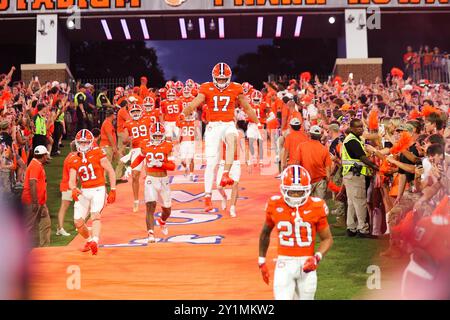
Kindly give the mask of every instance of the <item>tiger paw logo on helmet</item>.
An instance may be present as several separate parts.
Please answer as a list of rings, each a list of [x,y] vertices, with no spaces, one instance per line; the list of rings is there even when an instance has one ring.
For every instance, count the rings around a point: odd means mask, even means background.
[[[187,0],[165,0],[166,3],[171,6],[179,6]]]

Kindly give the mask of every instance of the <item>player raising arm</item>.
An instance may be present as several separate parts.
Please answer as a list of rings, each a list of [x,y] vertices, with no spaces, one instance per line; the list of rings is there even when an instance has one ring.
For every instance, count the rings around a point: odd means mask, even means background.
[[[231,81],[232,73],[231,69],[226,63],[219,63],[214,66],[212,72],[213,82],[204,83],[200,87],[198,95],[194,99],[183,111],[183,116],[188,116],[206,103],[209,122],[206,128],[205,137],[205,153],[207,162],[205,172],[205,211],[209,212],[213,209],[211,201],[211,196],[214,179],[214,171],[218,163],[222,142],[226,142],[226,160],[221,181],[222,188],[235,182],[229,177],[229,172],[234,160],[236,142],[238,135],[234,120],[235,105],[239,103],[252,121],[259,125],[258,118],[246,99],[244,95],[242,86]]]
[[[264,281],[269,284],[269,273],[265,260],[270,241],[270,235],[275,226],[278,232],[278,255],[274,278],[274,296],[276,300],[310,300],[314,299],[317,283],[317,277],[316,270],[319,262],[332,246],[333,240],[327,220],[328,209],[326,203],[318,198],[310,197],[311,189],[311,181],[308,171],[299,165],[291,165],[284,170],[281,177],[281,190],[282,196],[276,195],[271,197],[266,206],[266,220],[260,235],[258,264]],[[318,250],[314,253],[316,233],[318,233],[321,241]]]
[[[115,172],[105,153],[98,147],[92,148],[94,139],[93,135],[88,129],[82,129],[77,134],[75,139],[78,155],[72,159],[70,163],[69,182],[69,187],[72,193],[72,197],[75,202],[74,207],[74,220],[75,226],[81,236],[87,240],[83,251],[87,251],[91,250],[93,255],[97,254],[101,225],[101,213],[105,205],[106,195],[105,177],[104,170],[108,174],[111,185],[111,189],[107,198],[107,202],[111,203],[115,202],[116,194],[116,179]],[[92,225],[91,236],[86,225],[86,218],[89,212],[91,215]],[[77,188],[77,175],[81,182],[81,190]]]

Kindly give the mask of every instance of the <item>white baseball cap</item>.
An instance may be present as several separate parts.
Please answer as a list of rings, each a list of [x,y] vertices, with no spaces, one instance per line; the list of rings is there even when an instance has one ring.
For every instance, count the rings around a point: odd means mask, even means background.
[[[313,125],[310,129],[310,131],[309,129],[310,134],[319,135],[321,135],[322,130],[321,130],[320,126],[316,125]]]
[[[48,155],[49,153],[46,147],[42,145],[39,145],[35,147],[34,151],[34,155],[42,155],[46,154]]]

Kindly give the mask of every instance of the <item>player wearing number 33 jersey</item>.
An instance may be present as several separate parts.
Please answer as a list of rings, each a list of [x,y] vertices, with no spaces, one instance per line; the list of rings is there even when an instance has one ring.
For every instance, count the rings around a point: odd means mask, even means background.
[[[105,202],[112,203],[115,201],[116,193],[115,188],[116,178],[114,170],[105,153],[98,147],[92,147],[94,140],[94,136],[89,130],[83,129],[77,133],[75,140],[78,153],[71,158],[69,165],[69,187],[72,192],[72,197],[75,202],[74,207],[74,218],[75,226],[80,234],[88,241],[82,251],[92,251],[92,254],[97,254],[101,226],[100,215],[105,205]],[[107,198],[106,194],[105,177],[105,171],[107,172],[111,185],[111,189]],[[92,226],[91,235],[86,226],[85,221],[89,213],[91,214]],[[77,189],[77,177],[81,184],[81,189]]]
[[[259,265],[264,281],[269,284],[269,273],[265,259],[270,240],[271,231],[276,228],[278,235],[278,255],[274,277],[274,295],[276,300],[291,300],[295,299],[306,300],[314,299],[317,283],[316,269],[319,262],[332,245],[333,240],[327,220],[328,209],[326,203],[320,198],[310,197],[311,189],[311,180],[308,171],[299,165],[293,165],[286,168],[281,175],[281,195],[272,196],[266,204],[266,220],[260,236],[259,255]],[[314,253],[315,247],[316,233],[318,233],[321,240],[318,252]]]

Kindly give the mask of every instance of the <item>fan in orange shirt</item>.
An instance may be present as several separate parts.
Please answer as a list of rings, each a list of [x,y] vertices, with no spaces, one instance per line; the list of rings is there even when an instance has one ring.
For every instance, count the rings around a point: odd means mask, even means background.
[[[244,95],[242,86],[237,83],[231,82],[232,72],[230,67],[224,63],[217,63],[212,70],[213,81],[205,83],[201,85],[197,97],[183,111],[184,116],[188,116],[199,107],[206,103],[208,105],[207,112],[208,123],[205,134],[205,153],[206,157],[205,182],[205,211],[209,212],[213,209],[211,199],[212,190],[214,179],[214,172],[219,160],[217,156],[221,151],[221,145],[224,140],[227,146],[226,151],[226,163],[224,167],[221,184],[224,186],[234,184],[233,180],[229,176],[229,172],[232,165],[238,133],[235,125],[234,118],[235,109],[237,102],[247,114],[256,124],[259,124],[259,120]]]
[[[327,220],[328,208],[325,202],[319,198],[310,197],[311,189],[310,177],[306,169],[298,165],[293,165],[286,168],[281,175],[281,195],[272,196],[266,204],[266,219],[260,235],[258,264],[264,281],[269,284],[270,275],[266,263],[266,256],[270,241],[270,234],[275,227],[278,233],[278,255],[274,278],[274,295],[276,300],[310,300],[314,299],[317,283],[316,270],[319,262],[332,246],[333,238]],[[321,241],[318,250],[315,252],[316,232],[319,236]]]
[[[139,155],[141,151],[140,148],[141,143],[149,138],[149,129],[151,125],[151,118],[143,118],[143,111],[141,105],[135,104],[130,107],[130,115],[132,119],[126,122],[124,126],[125,131],[124,141],[126,142],[131,139],[132,148],[131,153],[131,162],[133,162]],[[142,165],[135,167],[132,171],[132,186],[134,198],[133,207],[133,212],[138,212],[139,208],[139,179],[142,167]]]
[[[116,178],[114,170],[105,153],[99,147],[93,148],[92,146],[94,139],[93,135],[89,130],[83,129],[77,133],[75,140],[78,152],[78,154],[72,158],[69,164],[70,169],[69,174],[69,188],[72,192],[72,197],[75,202],[74,209],[74,222],[79,234],[83,236],[87,241],[82,251],[92,251],[93,255],[97,254],[101,225],[101,213],[105,205],[106,198],[108,203],[114,203],[116,196]],[[105,169],[108,174],[111,188],[107,198],[106,196],[105,175]],[[92,225],[91,236],[84,221],[90,212]],[[81,190],[77,188],[77,176],[81,182]]]

